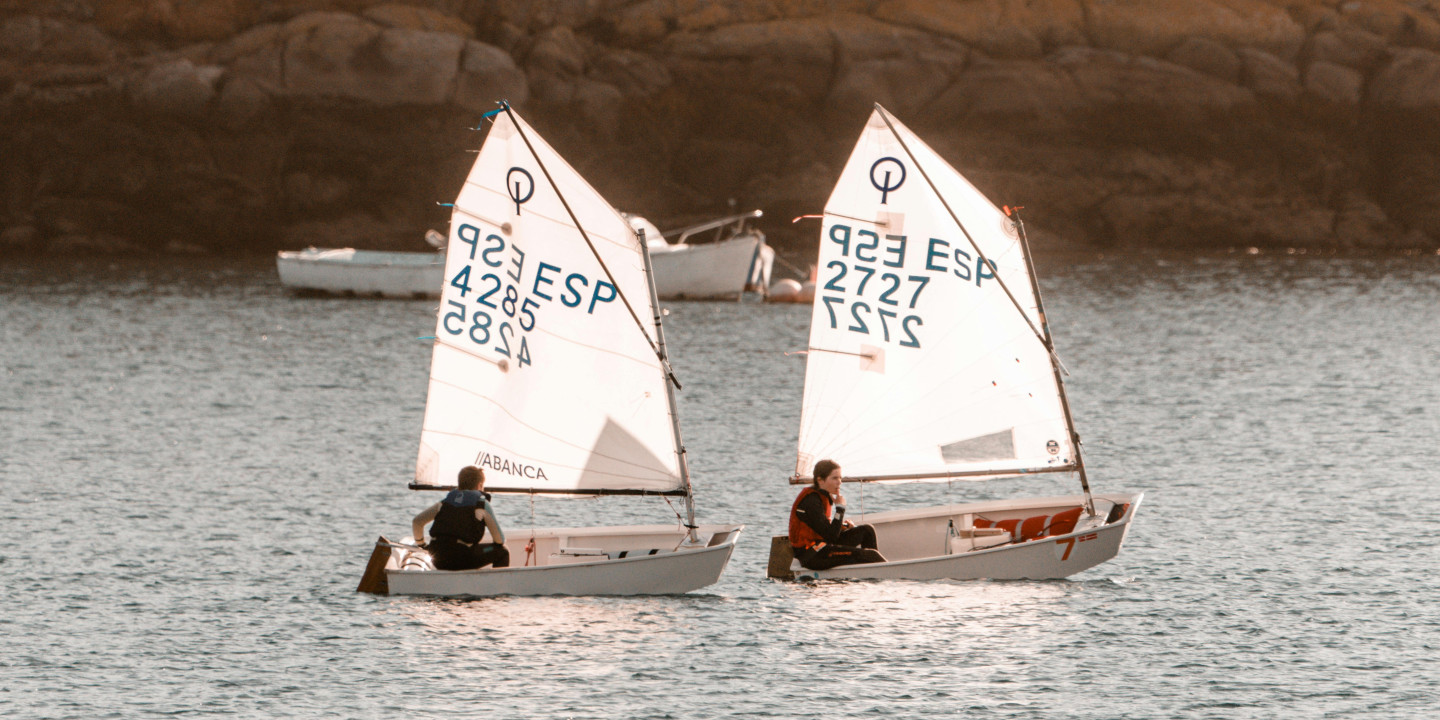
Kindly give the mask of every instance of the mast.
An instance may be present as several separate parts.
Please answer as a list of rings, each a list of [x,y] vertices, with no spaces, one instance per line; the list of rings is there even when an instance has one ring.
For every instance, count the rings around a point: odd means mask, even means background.
[[[1043,341],[1050,359],[1067,430],[1069,432],[1075,456],[1075,465],[1085,499],[1085,507],[1088,514],[1094,516],[1095,512],[1093,499],[1084,465],[1080,438],[1075,429],[1059,363],[1053,344],[1033,263],[1028,245],[1028,239],[1019,213],[1020,207],[1011,208],[1006,206],[1005,213],[1015,221],[1020,241],[1021,253],[1026,265],[1035,301]]]
[[[674,442],[680,473],[683,480],[686,512],[687,544],[699,544],[699,539],[696,533],[694,498],[688,467],[688,460],[679,425],[677,403],[674,390],[679,385],[668,362],[663,331],[662,314],[652,268],[650,255],[644,230],[640,228],[636,233],[644,263],[647,286],[654,315],[657,355],[660,361],[669,409]]]

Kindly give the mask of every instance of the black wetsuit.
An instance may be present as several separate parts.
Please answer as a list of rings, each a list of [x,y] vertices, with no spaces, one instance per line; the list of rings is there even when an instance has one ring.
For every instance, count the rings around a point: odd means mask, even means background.
[[[795,556],[805,568],[816,570],[822,570],[849,564],[884,562],[885,558],[877,551],[876,533],[871,525],[858,525],[847,530],[843,529],[844,506],[834,506],[834,518],[826,518],[825,502],[820,496],[820,490],[800,500],[795,509],[796,517],[823,539],[824,543],[817,549],[795,549]]]

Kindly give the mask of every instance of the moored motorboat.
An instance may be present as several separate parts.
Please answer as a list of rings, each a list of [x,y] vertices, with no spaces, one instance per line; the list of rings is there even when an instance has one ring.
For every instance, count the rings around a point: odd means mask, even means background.
[[[657,295],[664,300],[712,300],[737,299],[747,292],[755,292],[763,296],[769,287],[775,252],[766,242],[765,234],[748,222],[763,216],[759,209],[748,213],[726,216],[663,234],[642,216],[626,215],[634,228],[645,230],[654,270]],[[666,239],[670,236],[676,237],[672,243]]]

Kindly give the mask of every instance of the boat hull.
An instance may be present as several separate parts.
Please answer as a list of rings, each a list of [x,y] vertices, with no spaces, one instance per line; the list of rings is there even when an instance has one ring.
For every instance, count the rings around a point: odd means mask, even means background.
[[[996,539],[1002,544],[946,553],[950,523],[963,526],[965,518],[1017,519],[1074,507],[1083,502],[1083,496],[1074,496],[980,503],[878,513],[857,518],[856,522],[875,526],[880,552],[890,558],[889,562],[846,566],[816,571],[789,564],[790,579],[901,579],[908,580],[1061,579],[1089,569],[1116,557],[1142,498],[1142,494],[1095,496],[1098,516],[1091,524],[1082,519],[1073,531],[1016,542]],[[1111,507],[1127,505],[1122,515],[1111,522],[1104,516]],[[774,569],[788,564],[772,560],[771,576],[784,579],[785,572]]]
[[[301,251],[282,251],[277,254],[277,268],[282,286],[294,291],[346,295],[364,295],[397,298],[437,297],[443,282],[445,257],[441,252],[397,252],[356,250],[348,248],[332,249],[309,248]]]
[[[657,295],[665,300],[684,299],[710,300],[739,298],[747,288],[752,286],[762,291],[768,287],[775,254],[773,249],[764,243],[762,237],[755,235],[743,235],[723,241],[694,245],[679,245],[651,249],[651,260]]]
[[[716,583],[729,560],[743,525],[704,525],[697,530],[703,544],[692,548],[680,547],[685,532],[674,526],[639,526],[534,530],[534,549],[527,555],[526,548],[532,538],[530,531],[513,533],[507,544],[513,567],[452,571],[415,568],[428,565],[428,556],[401,548],[393,549],[384,569],[388,594],[437,596],[646,595],[683,594]]]

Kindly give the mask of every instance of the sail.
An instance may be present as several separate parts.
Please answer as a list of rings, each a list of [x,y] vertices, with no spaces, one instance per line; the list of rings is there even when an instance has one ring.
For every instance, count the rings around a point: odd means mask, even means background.
[[[827,204],[822,229],[800,428],[796,476],[810,477],[814,462],[828,457],[841,465],[847,478],[895,480],[975,479],[999,475],[1072,469],[1075,461],[1064,408],[1049,354],[1037,333],[1042,324],[1016,225],[911,131],[876,106]]]
[[[453,486],[459,468],[473,464],[485,470],[487,491],[592,494],[611,492],[683,493],[684,486],[661,363],[653,347],[652,330],[636,321],[654,319],[642,247],[627,222],[513,111],[499,112],[453,209],[415,484]]]

